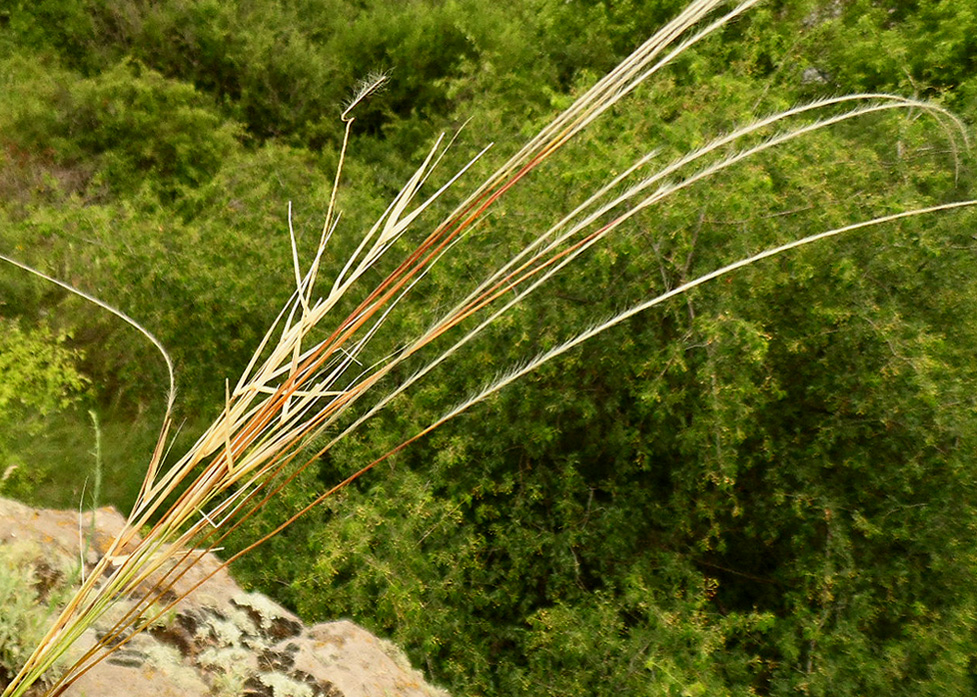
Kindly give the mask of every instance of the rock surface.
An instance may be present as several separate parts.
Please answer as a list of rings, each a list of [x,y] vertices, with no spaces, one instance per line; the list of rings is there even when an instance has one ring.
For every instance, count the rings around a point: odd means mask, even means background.
[[[205,695],[255,697],[448,697],[446,692],[428,685],[397,647],[346,620],[306,626],[297,617],[261,594],[244,592],[222,568],[155,627],[132,640],[79,679],[63,694],[69,697],[195,697]],[[124,517],[109,507],[79,517],[78,512],[33,509],[15,501],[0,499],[0,549],[30,550],[30,577],[35,593],[43,599],[73,565],[76,570],[82,558],[90,565],[104,552],[114,534],[124,526]],[[209,554],[181,583],[192,584],[221,565],[218,559]],[[80,650],[95,643],[98,631],[108,628],[105,618],[78,641]],[[123,601],[117,611],[126,609]]]

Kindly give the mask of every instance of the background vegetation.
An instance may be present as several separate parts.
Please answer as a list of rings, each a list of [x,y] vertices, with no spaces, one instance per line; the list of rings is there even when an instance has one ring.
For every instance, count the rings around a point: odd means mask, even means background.
[[[756,267],[610,332],[410,449],[249,557],[236,574],[315,620],[347,616],[401,644],[432,678],[460,695],[967,695],[977,690],[977,480],[975,215],[955,214],[901,223]],[[493,141],[483,173],[683,6],[682,0],[407,1],[13,0],[0,13],[0,248],[127,311],[159,336],[178,362],[184,440],[223,404],[223,381],[238,374],[291,287],[287,201],[304,249],[316,242],[341,139],[340,105],[358,79],[376,68],[391,71],[390,88],[359,114],[339,206],[344,210],[334,265],[356,231],[376,218],[438,133],[466,123],[444,171]],[[250,536],[415,430],[488,375],[553,344],[571,327],[765,246],[866,217],[972,195],[975,181],[967,159],[956,165],[947,135],[927,119],[885,117],[825,131],[694,189],[637,220],[629,232],[559,279],[542,300],[481,341],[468,374],[441,374],[330,455],[247,531]],[[513,194],[420,292],[432,305],[450,300],[455,282],[506,251],[507,241],[541,228],[601,180],[654,146],[663,162],[748,118],[809,99],[854,91],[888,91],[931,98],[973,124],[977,116],[977,17],[970,0],[785,0],[765,4],[683,59],[546,167],[550,175]],[[125,509],[139,485],[162,409],[165,371],[148,344],[112,318],[11,268],[0,270],[0,466],[10,473],[2,488],[36,503],[77,506],[92,459],[91,408],[102,416],[106,500]],[[419,327],[424,318],[403,316],[393,329]]]

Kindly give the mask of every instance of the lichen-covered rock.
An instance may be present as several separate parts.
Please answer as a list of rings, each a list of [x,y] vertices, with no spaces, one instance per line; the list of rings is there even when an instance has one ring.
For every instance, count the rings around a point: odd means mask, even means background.
[[[448,697],[446,692],[429,686],[396,646],[345,620],[306,627],[299,618],[263,595],[243,592],[213,555],[206,556],[195,571],[181,578],[181,584],[194,584],[208,574],[214,575],[148,631],[133,638],[109,658],[88,671],[64,693],[66,697],[415,697]],[[113,536],[126,524],[122,515],[107,507],[79,518],[77,512],[36,510],[14,501],[0,499],[0,551],[15,547],[18,559],[28,558],[22,578],[37,601],[48,599],[55,587],[71,583],[70,567],[78,571],[82,559],[90,566],[105,552]],[[81,638],[74,647],[75,656],[84,654],[130,606],[123,601]],[[0,626],[8,619],[0,606]]]
[[[378,638],[352,622],[342,620],[333,622],[318,624],[306,630],[298,637],[283,642],[276,647],[277,652],[291,654],[292,671],[324,679],[335,688],[335,697],[370,697],[376,695],[389,695],[393,697],[446,697],[447,693],[427,685],[420,673],[412,669],[404,654],[393,643]]]
[[[64,694],[74,697],[122,697],[127,694],[135,697],[142,695],[158,697],[204,697],[211,694],[211,689],[204,677],[195,667],[184,661],[178,652],[157,642],[150,635],[135,636],[128,644],[79,678]]]

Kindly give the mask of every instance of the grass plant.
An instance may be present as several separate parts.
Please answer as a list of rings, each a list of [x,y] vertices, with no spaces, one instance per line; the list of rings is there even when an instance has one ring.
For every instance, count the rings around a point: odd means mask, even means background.
[[[436,225],[427,227],[424,216],[479,158],[457,172],[431,194],[421,194],[450,144],[440,138],[332,280],[321,278],[320,266],[340,219],[335,196],[342,174],[342,155],[318,248],[304,269],[289,216],[295,289],[236,383],[227,382],[222,413],[175,464],[162,466],[172,422],[167,417],[126,526],[84,581],[2,696],[23,696],[118,599],[136,594],[139,600],[99,642],[51,684],[49,694],[60,694],[76,679],[181,600],[171,592],[177,580],[207,552],[278,493],[305,468],[442,365],[458,359],[467,345],[565,268],[638,215],[690,187],[763,152],[827,127],[872,114],[898,111],[929,115],[940,123],[955,148],[967,145],[963,125],[947,111],[920,100],[885,94],[860,94],[821,100],[758,119],[718,137],[662,167],[651,153],[645,154],[486,275],[451,306],[439,312],[422,333],[400,339],[399,348],[379,361],[363,364],[370,341],[383,332],[392,311],[411,302],[411,292],[502,197],[607,110],[690,48],[757,4],[757,0],[728,5],[720,0],[696,0],[551,122]],[[319,496],[273,531],[225,562],[230,563],[399,450],[532,371],[630,317],[745,267],[809,244],[904,218],[975,205],[969,200],[892,214],[847,225],[757,252],[599,320],[531,360],[490,381],[414,435]],[[357,105],[385,84],[385,75],[367,79],[341,114],[345,129],[344,156]],[[393,268],[378,284],[373,281],[382,261]],[[420,242],[407,242],[406,235],[421,235]]]

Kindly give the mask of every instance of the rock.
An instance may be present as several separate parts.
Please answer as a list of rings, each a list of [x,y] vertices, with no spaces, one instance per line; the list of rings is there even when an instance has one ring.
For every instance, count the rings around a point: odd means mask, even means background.
[[[827,76],[816,67],[811,66],[804,69],[801,75],[801,84],[805,85],[816,84],[826,84],[829,80],[828,76]]]
[[[375,695],[389,695],[399,697],[434,697],[446,694],[428,687],[420,673],[412,669],[402,652],[389,642],[378,638],[350,621],[343,620],[315,625],[308,629],[299,637],[281,643],[275,649],[291,655],[292,671],[325,680],[334,687],[336,697],[371,697]]]
[[[177,584],[176,592],[186,590],[213,572],[213,576],[148,631],[132,638],[108,658],[84,674],[63,693],[67,697],[232,697],[448,697],[446,692],[428,685],[397,647],[345,619],[306,627],[299,618],[262,594],[243,592],[214,555],[208,554]],[[115,534],[124,528],[125,518],[109,507],[81,516],[71,511],[36,510],[15,501],[0,499],[0,553],[16,544],[19,560],[29,548],[32,561],[24,582],[38,599],[47,599],[72,576],[63,569],[78,568],[83,558],[90,567],[108,549]],[[124,599],[77,641],[72,654],[80,656],[109,632],[114,621],[134,605]]]
[[[838,18],[843,14],[844,6],[842,0],[831,0],[831,2],[821,4],[815,7],[805,18],[802,23],[805,29],[810,29],[818,26],[824,23]]]
[[[210,687],[198,670],[192,665],[184,661],[178,652],[157,642],[150,635],[145,634],[134,637],[130,643],[83,675],[64,693],[66,697],[108,697],[128,695],[152,695],[156,697],[204,697],[210,694]]]

